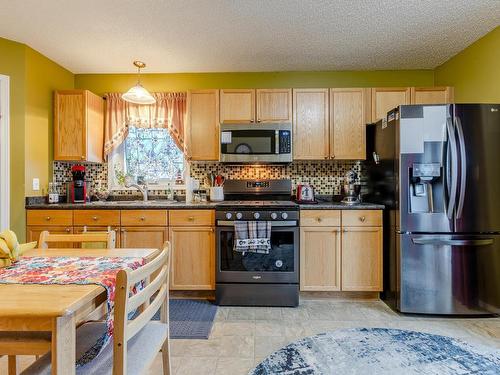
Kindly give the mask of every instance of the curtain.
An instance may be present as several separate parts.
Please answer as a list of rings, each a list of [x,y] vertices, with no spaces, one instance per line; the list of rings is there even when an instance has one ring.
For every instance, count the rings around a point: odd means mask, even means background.
[[[109,93],[105,95],[106,99],[105,135],[104,150],[105,158],[125,140],[128,134],[128,126],[134,126],[140,128],[164,128],[168,130],[174,141],[181,151],[185,152],[184,141],[184,123],[186,115],[186,93],[178,93],[160,92],[151,94],[156,98],[156,103],[151,105],[140,105],[127,102],[121,98],[121,93]]]

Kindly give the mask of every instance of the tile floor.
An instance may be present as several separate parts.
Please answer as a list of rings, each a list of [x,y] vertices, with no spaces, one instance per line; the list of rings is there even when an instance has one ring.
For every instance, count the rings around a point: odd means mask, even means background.
[[[269,354],[290,342],[302,337],[336,329],[362,327],[383,327],[413,330],[439,334],[460,338],[468,342],[494,346],[500,349],[500,318],[464,319],[427,318],[420,316],[403,316],[391,311],[382,301],[362,301],[319,300],[305,299],[298,308],[269,308],[225,307],[219,308],[210,338],[206,340],[171,340],[171,348],[173,375],[205,374],[230,375],[245,374]],[[148,375],[161,374],[161,357],[158,356]],[[20,357],[20,367],[25,367],[33,357]],[[0,373],[6,373],[6,358],[0,358]]]

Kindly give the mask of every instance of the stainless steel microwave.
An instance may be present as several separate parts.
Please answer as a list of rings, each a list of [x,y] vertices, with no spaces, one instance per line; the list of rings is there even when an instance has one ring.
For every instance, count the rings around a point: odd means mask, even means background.
[[[292,163],[292,123],[253,123],[251,124],[220,124],[220,161],[224,163]]]

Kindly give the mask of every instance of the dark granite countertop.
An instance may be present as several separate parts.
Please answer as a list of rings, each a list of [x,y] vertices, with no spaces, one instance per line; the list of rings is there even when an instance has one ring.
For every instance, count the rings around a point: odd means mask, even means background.
[[[320,202],[316,204],[300,204],[299,206],[301,210],[381,210],[385,208],[383,205],[375,204],[367,202],[363,202],[358,204],[350,205],[344,203],[338,202]]]

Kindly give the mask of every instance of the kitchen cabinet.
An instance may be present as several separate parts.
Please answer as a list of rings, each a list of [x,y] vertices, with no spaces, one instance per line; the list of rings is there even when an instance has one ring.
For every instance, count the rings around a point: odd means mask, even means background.
[[[452,87],[411,87],[411,104],[442,104],[453,103],[454,99],[454,91]]]
[[[168,231],[167,227],[159,226],[122,226],[120,230],[120,236],[121,248],[162,248],[164,243],[168,240]]]
[[[363,88],[332,88],[330,94],[330,158],[339,160],[344,159],[355,160],[366,159],[366,124],[370,122],[370,90]]]
[[[52,226],[46,225],[48,226],[34,225],[28,225],[26,228],[26,236],[27,242],[39,241],[40,234],[44,231],[48,231],[53,234],[73,234],[73,226]],[[50,244],[52,248],[72,248],[74,244],[72,243],[68,243],[60,242],[62,243],[54,242]]]
[[[341,283],[343,291],[383,291],[382,280],[382,227],[366,227],[343,227],[342,234],[342,281]]]
[[[326,291],[377,292],[382,290],[382,248],[383,244],[382,211],[378,210],[301,210],[300,245],[300,257],[301,261],[300,276],[300,290],[305,291]]]
[[[194,227],[188,226],[182,227],[170,227],[170,241],[172,248],[171,263],[170,286],[172,290],[215,290],[215,236],[213,227],[203,226]]]
[[[188,113],[186,131],[185,135],[187,156],[189,160],[200,161],[215,161],[219,160],[219,122],[219,90],[192,90],[188,92],[187,101],[187,107]],[[231,106],[229,109],[233,110]]]
[[[65,161],[98,162],[103,162],[104,120],[104,100],[100,97],[87,90],[64,90],[62,91],[56,91],[54,95],[54,160]]]
[[[329,93],[329,89],[293,89],[293,156],[294,160],[317,160],[329,158]]]
[[[222,89],[220,92],[220,122],[225,123],[251,123],[255,122],[255,89]]]
[[[375,122],[386,117],[388,111],[389,111],[400,105],[411,104],[411,89],[408,87],[380,87],[371,89],[371,122]]]
[[[300,232],[300,291],[337,291],[341,290],[341,236],[340,227],[301,227]]]
[[[257,102],[256,104],[257,122],[271,122],[288,123],[292,122],[292,89],[256,89],[256,98]]]

